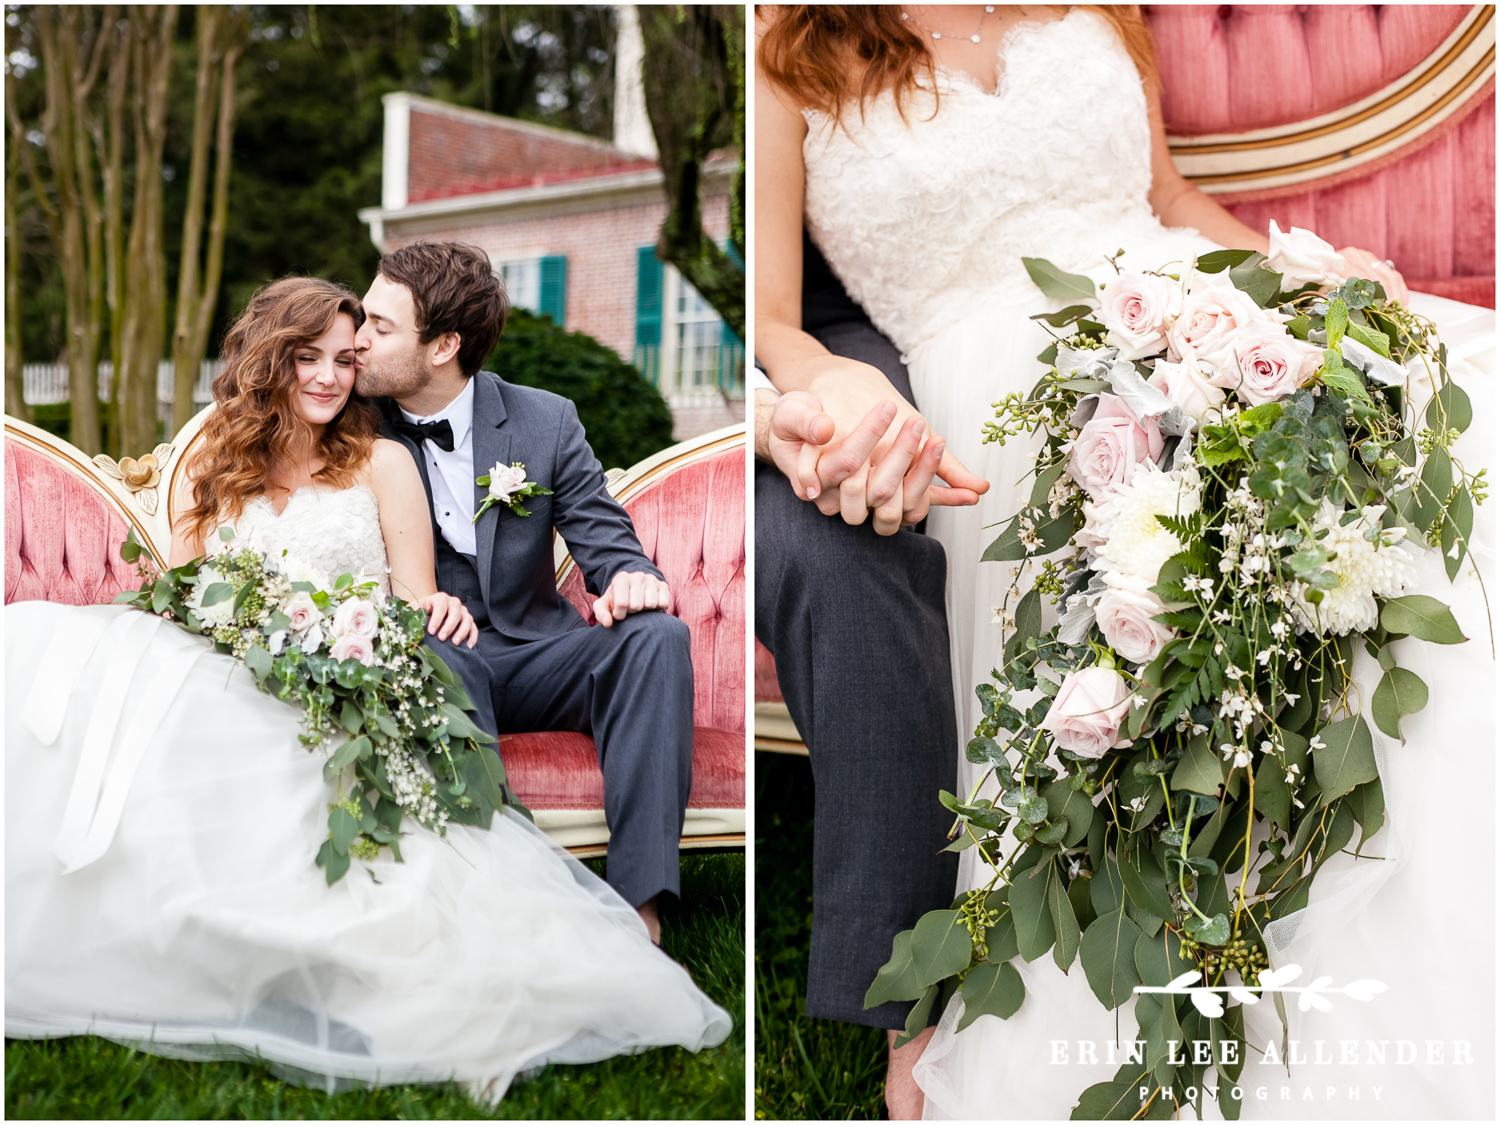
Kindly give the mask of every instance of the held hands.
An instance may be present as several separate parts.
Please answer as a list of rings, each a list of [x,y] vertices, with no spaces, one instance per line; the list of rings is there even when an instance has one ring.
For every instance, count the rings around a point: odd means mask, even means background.
[[[931,505],[970,506],[990,487],[947,452],[945,439],[928,433],[927,421],[907,404],[879,371],[867,365],[835,359],[809,383],[810,391],[784,394],[772,410],[767,438],[768,453],[800,498],[814,502],[825,516],[839,512],[847,523],[859,524],[872,512],[876,533],[889,536],[902,526],[921,522]]]
[[[465,644],[472,649],[477,645],[477,626],[470,612],[457,597],[443,592],[438,592],[418,601],[419,606],[429,613],[428,633],[455,644]]]
[[[651,575],[638,572],[622,572],[615,575],[608,589],[594,603],[594,614],[599,623],[607,628],[631,614],[649,610],[667,610],[670,603],[670,591],[666,582]]]

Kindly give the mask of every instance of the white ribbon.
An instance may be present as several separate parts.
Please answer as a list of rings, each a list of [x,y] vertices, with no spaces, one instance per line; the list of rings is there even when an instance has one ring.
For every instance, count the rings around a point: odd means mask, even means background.
[[[117,637],[127,631],[137,616],[124,606],[114,613],[94,612],[76,612],[69,615],[68,626],[56,629],[42,657],[21,715],[21,723],[44,745],[52,745],[59,736],[69,700],[77,685],[84,667],[96,646],[106,634]]]
[[[129,613],[115,650],[110,654],[84,738],[83,749],[53,849],[68,875],[90,864],[105,854],[114,837],[134,776],[145,753],[195,660],[207,650],[198,642],[151,614]],[[152,663],[157,665],[113,754],[124,705],[137,672]],[[159,651],[155,660],[145,659],[153,647]]]

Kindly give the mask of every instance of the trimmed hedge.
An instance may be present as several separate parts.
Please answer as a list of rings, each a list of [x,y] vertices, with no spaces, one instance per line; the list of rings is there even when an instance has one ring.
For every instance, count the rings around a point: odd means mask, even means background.
[[[611,349],[583,332],[570,332],[556,326],[550,318],[518,309],[511,313],[498,346],[484,366],[507,381],[550,391],[573,401],[593,451],[605,468],[626,468],[672,444],[673,417],[663,397],[635,367],[625,362]]]

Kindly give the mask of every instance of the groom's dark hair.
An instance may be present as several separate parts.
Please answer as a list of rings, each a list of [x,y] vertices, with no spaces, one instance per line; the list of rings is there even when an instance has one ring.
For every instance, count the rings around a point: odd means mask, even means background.
[[[425,343],[452,331],[461,337],[457,360],[466,378],[475,374],[494,349],[504,327],[510,307],[502,279],[493,268],[485,252],[476,246],[453,242],[427,241],[410,244],[382,257],[377,271],[390,282],[404,285],[413,295],[420,342]]]

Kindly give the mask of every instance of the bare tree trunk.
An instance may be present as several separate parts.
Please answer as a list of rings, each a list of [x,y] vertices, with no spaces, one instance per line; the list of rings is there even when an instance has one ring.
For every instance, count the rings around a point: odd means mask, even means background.
[[[56,210],[48,214],[63,276],[66,302],[65,336],[71,399],[71,440],[88,454],[102,450],[98,411],[97,374],[97,332],[90,323],[90,276],[82,184],[92,174],[89,165],[79,168],[77,93],[87,80],[79,68],[84,9],[64,5],[56,14],[47,6],[38,7],[36,17],[45,75],[46,102],[41,121],[57,196]],[[40,182],[36,184],[38,196],[43,194]]]
[[[165,334],[166,272],[162,238],[162,168],[172,44],[179,8],[175,5],[153,5],[138,7],[130,23],[135,75],[133,107],[136,161],[134,205],[126,261],[121,355],[115,360],[121,372],[121,455],[141,456],[157,444],[157,370],[162,357]]]
[[[109,454],[120,457],[122,411],[120,399],[123,346],[125,268],[123,202],[125,124],[124,115],[132,54],[129,26],[121,24],[120,11],[115,5],[105,9],[103,33],[110,36],[112,45],[108,75],[107,116],[93,119],[93,136],[103,179],[105,294],[110,314],[110,353],[112,368],[108,407]]]
[[[744,95],[735,96],[736,73],[727,54],[736,37],[724,34],[723,21],[744,20],[743,8],[732,6],[639,5],[645,53],[643,80],[647,109],[659,153],[669,209],[658,236],[658,257],[672,264],[742,340],[745,336],[744,271],[703,231],[700,194],[701,167],[711,151],[733,143],[738,131],[734,120]],[[742,23],[737,38],[743,49]]]
[[[19,300],[20,242],[18,235],[16,201],[19,181],[18,168],[20,157],[15,150],[16,141],[13,135],[10,150],[7,154],[4,214],[6,252],[5,311],[5,409],[7,414],[29,422],[33,416],[24,397],[24,359],[22,345],[21,316]]]
[[[187,207],[184,219],[173,356],[175,370],[173,432],[185,425],[195,413],[193,392],[206,349],[221,276],[232,149],[236,67],[243,50],[248,22],[241,13],[211,5],[201,5],[198,10],[198,58],[197,91]],[[199,283],[199,264],[208,173],[210,131],[213,125],[217,100],[216,159],[206,258]]]

